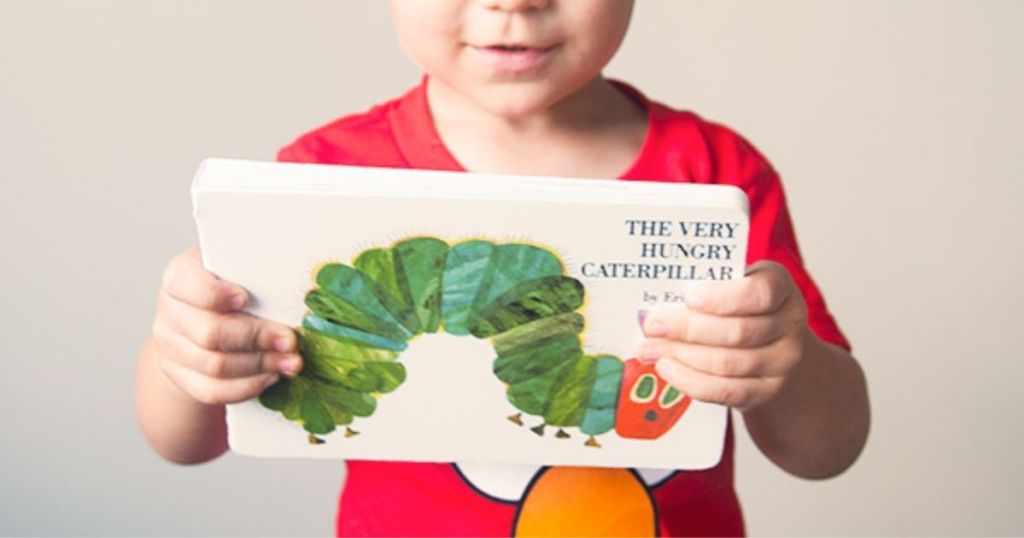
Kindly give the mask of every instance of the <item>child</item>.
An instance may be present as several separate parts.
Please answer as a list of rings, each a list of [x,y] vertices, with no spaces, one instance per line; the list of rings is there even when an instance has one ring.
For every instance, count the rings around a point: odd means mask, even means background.
[[[526,174],[734,184],[746,190],[751,202],[750,268],[744,279],[694,289],[687,294],[686,308],[652,313],[644,322],[645,341],[639,352],[675,387],[697,399],[728,405],[739,410],[756,445],[773,463],[795,475],[811,478],[835,476],[854,462],[866,439],[869,415],[864,377],[801,261],[777,174],[750,144],[726,128],[654,102],[625,83],[603,79],[601,72],[624,38],[633,7],[631,0],[390,0],[395,23],[403,47],[425,72],[421,84],[401,97],[312,131],[281,151],[279,158],[287,161]],[[622,471],[579,468],[544,469],[509,489],[521,468],[350,461],[336,528],[339,534],[423,535],[594,534],[726,535],[745,532],[732,483],[732,426],[721,463],[708,471],[654,474],[636,470],[629,480],[645,482],[641,503],[628,498]],[[196,247],[173,259],[164,274],[152,332],[138,359],[137,406],[141,428],[155,450],[169,460],[188,464],[213,459],[226,450],[224,404],[253,398],[283,375],[295,375],[303,366],[290,328],[241,313],[248,299],[246,291],[203,270]],[[539,491],[541,475],[561,485],[544,498]],[[514,498],[528,488],[533,502]]]

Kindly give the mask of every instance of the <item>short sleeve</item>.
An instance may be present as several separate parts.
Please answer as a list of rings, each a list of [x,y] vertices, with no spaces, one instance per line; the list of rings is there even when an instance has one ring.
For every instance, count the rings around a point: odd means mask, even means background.
[[[824,297],[805,266],[799,249],[781,180],[769,163],[748,143],[742,153],[748,152],[746,180],[741,186],[747,193],[750,203],[750,235],[747,264],[766,259],[778,262],[787,269],[804,296],[808,312],[808,322],[813,332],[823,340],[851,351],[851,346],[827,307]]]
[[[305,154],[301,150],[301,149],[293,145],[292,145],[281,148],[277,153],[276,160],[280,162],[303,163],[312,162],[312,156]]]

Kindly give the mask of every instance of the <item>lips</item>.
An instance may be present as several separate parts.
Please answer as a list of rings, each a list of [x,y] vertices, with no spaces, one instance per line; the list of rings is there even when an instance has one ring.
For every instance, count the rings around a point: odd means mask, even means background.
[[[552,46],[543,47],[512,43],[478,46],[472,46],[478,57],[489,66],[499,71],[511,73],[519,73],[537,70],[547,63],[556,47]]]

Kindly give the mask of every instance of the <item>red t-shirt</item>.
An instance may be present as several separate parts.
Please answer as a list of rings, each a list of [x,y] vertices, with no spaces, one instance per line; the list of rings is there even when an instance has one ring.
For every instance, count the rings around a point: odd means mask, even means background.
[[[451,464],[350,461],[337,515],[337,535],[436,535],[440,536],[511,535],[526,528],[564,535],[617,534],[676,536],[743,535],[743,519],[733,486],[733,430],[730,422],[722,460],[713,469],[658,474],[650,471],[567,468],[510,468],[461,467]],[[827,309],[822,296],[802,264],[779,177],[753,146],[729,129],[648,99],[629,85],[616,81],[615,86],[647,109],[648,134],[636,159],[618,180],[735,184],[749,196],[751,215],[747,264],[763,259],[778,261],[788,269],[806,299],[810,327],[821,339],[849,349],[849,345]],[[346,116],[306,134],[279,152],[279,161],[464,171],[442,142],[433,123],[426,96],[426,77],[402,97],[375,106],[365,113]]]

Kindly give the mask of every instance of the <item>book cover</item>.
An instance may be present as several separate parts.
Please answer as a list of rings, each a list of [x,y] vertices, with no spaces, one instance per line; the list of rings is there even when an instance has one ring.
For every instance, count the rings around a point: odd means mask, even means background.
[[[714,466],[722,456],[728,408],[690,399],[660,379],[651,364],[635,359],[644,313],[657,308],[684,308],[685,287],[692,282],[735,279],[743,276],[748,230],[747,197],[731,186],[592,179],[508,176],[447,172],[208,159],[192,183],[194,210],[205,267],[216,275],[244,286],[253,297],[249,312],[296,328],[305,365],[300,376],[280,380],[256,399],[228,406],[229,444],[236,453],[260,456],[698,469]]]

